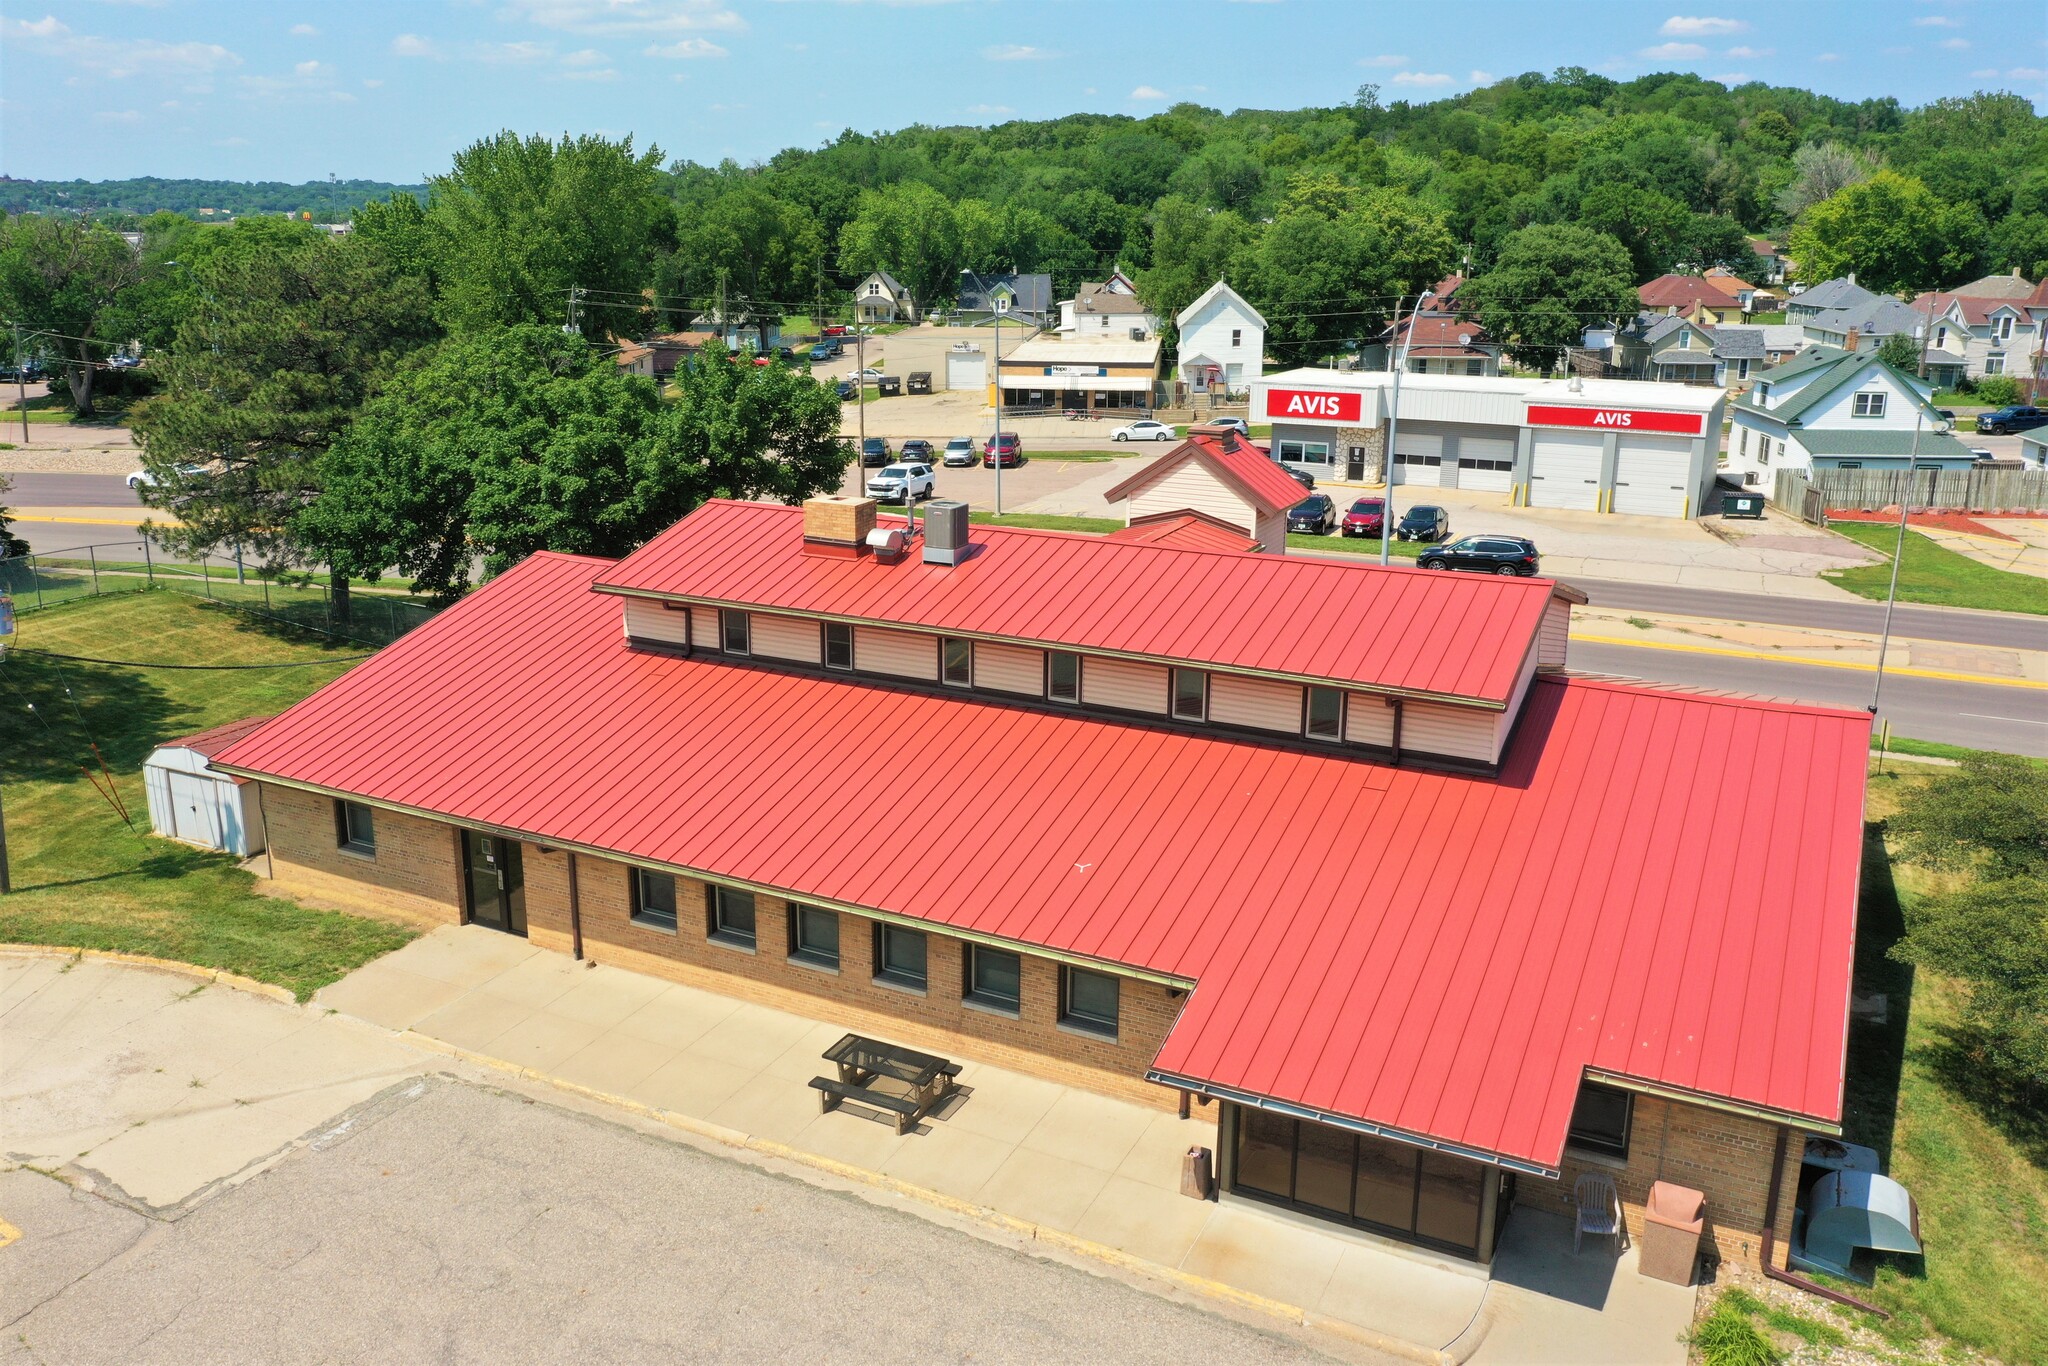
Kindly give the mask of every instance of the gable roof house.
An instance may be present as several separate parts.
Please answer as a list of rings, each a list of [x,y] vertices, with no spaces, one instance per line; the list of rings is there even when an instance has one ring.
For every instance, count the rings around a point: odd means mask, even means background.
[[[908,288],[884,271],[874,271],[858,283],[853,291],[856,319],[863,324],[906,322],[915,323],[918,319],[917,305]]]
[[[1395,355],[1404,357],[1408,373],[1484,376],[1497,376],[1500,372],[1500,346],[1477,320],[1433,307],[1401,318],[1398,324],[1390,323],[1373,343],[1361,349],[1360,362],[1367,369],[1390,369]]]
[[[1708,327],[1685,317],[1644,313],[1619,332],[1614,347],[1614,363],[1625,376],[1654,381],[1735,388],[1747,383],[1753,372],[1762,370],[1770,357],[1761,326],[1735,324]]]
[[[1277,555],[1286,551],[1286,512],[1307,495],[1300,484],[1269,458],[1267,450],[1240,439],[1227,429],[1197,429],[1173,449],[1105,492],[1105,501],[1126,503],[1127,529],[1157,518],[1171,518],[1191,513],[1212,519],[1251,538],[1257,547]]]
[[[2020,278],[2001,276],[1992,281],[2027,286],[2027,294],[1973,295],[1962,292],[1985,282],[1975,282],[1951,292],[1926,292],[1915,298],[1911,306],[1928,329],[1924,352],[1927,376],[1945,388],[1964,378],[1975,380],[1994,375],[2027,376],[2033,369],[2047,310],[2029,308],[2029,296],[2038,290]]]
[[[1061,301],[1059,330],[1063,335],[1079,336],[1144,333],[1149,336],[1159,330],[1160,320],[1150,307],[1133,292],[1111,288],[1109,283],[1082,283],[1074,299]]]
[[[1823,310],[1802,318],[1800,325],[1809,340],[1819,346],[1851,350],[1874,350],[1889,336],[1902,333],[1919,341],[1925,334],[1926,316],[1911,306],[1888,296],[1876,296],[1865,303]]]
[[[211,766],[260,787],[279,887],[527,937],[541,953],[579,954],[971,1062],[979,1060],[1158,1109],[1202,1096],[1224,1200],[1264,1203],[1484,1265],[1530,1208],[1561,1213],[1581,1172],[1608,1171],[1637,1234],[1650,1182],[1676,1171],[1705,1194],[1719,1256],[1755,1268],[1767,1240],[1783,1258],[1804,1137],[1840,1134],[1870,725],[1867,713],[1589,676],[1568,669],[1574,590],[1544,578],[1494,577],[956,522],[936,510],[901,553],[863,549],[883,523],[872,500],[827,498],[792,507],[713,499],[621,560],[537,553],[222,751]],[[481,849],[524,890],[515,908],[496,879],[465,877],[463,849]],[[1142,1180],[1174,1181],[1179,1151],[1133,1157]],[[876,1166],[928,1138],[875,1133]],[[368,847],[336,848],[360,816]],[[930,761],[902,762],[905,733]]]
[[[1266,320],[1253,306],[1220,278],[1174,317],[1179,339],[1176,379],[1197,394],[1219,387],[1235,390],[1263,373]]]
[[[1760,374],[1753,386],[1730,405],[1731,426],[1724,472],[1748,485],[1771,486],[1777,471],[1788,469],[1818,477],[1833,471],[1897,471],[1907,469],[1969,469],[1976,461],[1967,447],[1940,427],[1944,421],[1931,404],[1931,387],[1869,353],[1815,346],[1789,362]]]
[[[996,299],[999,294],[1008,300],[1007,310],[1001,314],[1005,322],[1041,328],[1050,327],[1059,315],[1052,297],[1052,282],[1049,274],[983,273],[963,269],[952,319],[959,325],[978,326],[990,324],[997,316]]]
[[[1854,273],[1823,281],[1787,297],[1784,311],[1787,323],[1801,323],[1818,314],[1833,309],[1855,307],[1873,302],[1880,296],[1856,283]]]
[[[1786,277],[1787,260],[1777,244],[1768,239],[1760,237],[1749,237],[1747,241],[1757,260],[1757,278],[1760,283],[1768,285],[1782,285]]]
[[[1736,299],[1745,315],[1755,310],[1758,291],[1755,286],[1724,267],[1716,266],[1707,270],[1702,277]]]
[[[1741,321],[1744,310],[1738,299],[1718,283],[1698,276],[1666,274],[1644,284],[1637,290],[1643,310],[1675,316],[1682,316],[1707,325]]]

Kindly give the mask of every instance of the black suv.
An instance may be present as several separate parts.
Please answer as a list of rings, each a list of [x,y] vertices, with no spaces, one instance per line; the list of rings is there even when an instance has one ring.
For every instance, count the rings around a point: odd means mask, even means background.
[[[1538,573],[1539,557],[1536,545],[1528,539],[1501,535],[1474,535],[1448,545],[1432,546],[1417,557],[1421,568],[1433,570],[1473,570],[1509,576],[1529,576]]]
[[[1292,534],[1327,535],[1334,529],[1338,518],[1333,500],[1327,494],[1317,493],[1291,508],[1287,515],[1287,533]]]
[[[905,441],[902,445],[900,453],[903,460],[930,463],[935,459],[932,444],[929,440],[913,438]]]
[[[880,436],[863,439],[861,446],[861,466],[866,467],[876,467],[885,466],[891,463],[892,455],[888,441]]]
[[[1976,432],[1988,434],[2011,434],[2048,425],[2048,410],[2033,406],[2013,405],[1992,410],[1979,415],[1976,420]]]

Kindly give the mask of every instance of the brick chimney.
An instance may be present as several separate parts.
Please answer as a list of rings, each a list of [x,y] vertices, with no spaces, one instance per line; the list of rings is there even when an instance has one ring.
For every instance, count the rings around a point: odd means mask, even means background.
[[[856,558],[864,553],[868,534],[875,529],[877,521],[877,500],[873,498],[831,495],[808,498],[803,505],[803,548],[805,553],[841,558]]]
[[[1852,327],[1848,330],[1845,340],[1845,349],[1852,353],[1858,350],[1860,339],[1860,329]]]

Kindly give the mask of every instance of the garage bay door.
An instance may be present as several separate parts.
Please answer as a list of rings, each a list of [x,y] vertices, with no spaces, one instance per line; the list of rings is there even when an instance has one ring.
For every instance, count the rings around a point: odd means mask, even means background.
[[[987,381],[983,355],[977,353],[965,355],[949,353],[946,359],[946,388],[951,391],[980,391],[986,388]]]
[[[1503,492],[1510,490],[1515,452],[1514,438],[1468,437],[1460,437],[1457,446],[1457,478],[1459,488]]]
[[[1444,439],[1439,434],[1399,432],[1397,436],[1394,483],[1437,487],[1441,481],[1441,465]]]
[[[1622,438],[1618,451],[1612,506],[1614,512],[1671,517],[1684,517],[1689,510],[1691,444],[1690,438],[1657,438],[1629,435]]]
[[[1600,433],[1539,432],[1535,438],[1532,453],[1529,499],[1530,506],[1595,511],[1598,500],[1598,487],[1604,438]]]

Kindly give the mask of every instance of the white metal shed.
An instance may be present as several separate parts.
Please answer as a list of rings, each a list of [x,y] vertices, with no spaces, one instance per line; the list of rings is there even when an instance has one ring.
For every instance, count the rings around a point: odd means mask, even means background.
[[[265,830],[257,788],[245,780],[211,770],[209,760],[271,718],[253,717],[168,742],[151,752],[144,764],[145,787],[153,831],[160,836],[245,857],[265,849]]]

